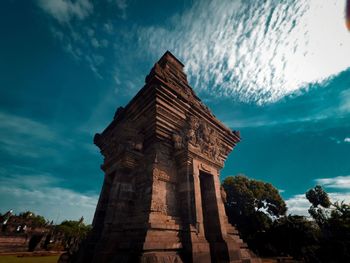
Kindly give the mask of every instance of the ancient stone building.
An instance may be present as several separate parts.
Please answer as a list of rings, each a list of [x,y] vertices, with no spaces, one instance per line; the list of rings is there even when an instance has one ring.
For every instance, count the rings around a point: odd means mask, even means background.
[[[261,262],[248,249],[239,237],[236,229],[228,223],[225,212],[219,178],[220,172],[228,155],[240,140],[239,133],[224,126],[197,97],[189,85],[181,62],[167,51],[154,66],[145,80],[145,85],[129,103],[125,108],[119,107],[112,122],[101,134],[96,134],[94,140],[104,157],[102,169],[105,173],[104,183],[94,217],[92,233],[78,255],[78,262],[221,262]]]

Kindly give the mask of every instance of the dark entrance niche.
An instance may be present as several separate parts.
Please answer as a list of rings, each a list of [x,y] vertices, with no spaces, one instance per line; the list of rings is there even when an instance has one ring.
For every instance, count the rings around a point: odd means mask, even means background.
[[[222,236],[216,195],[213,175],[202,171],[201,170],[199,175],[200,183],[202,205],[203,220],[205,236],[210,246],[211,262],[229,262],[229,257],[227,251],[227,246]]]
[[[206,239],[210,242],[215,242],[222,241],[220,226],[219,216],[214,184],[213,175],[202,171],[201,170],[199,175],[200,181],[200,185],[202,201],[203,221],[205,231],[205,235]]]

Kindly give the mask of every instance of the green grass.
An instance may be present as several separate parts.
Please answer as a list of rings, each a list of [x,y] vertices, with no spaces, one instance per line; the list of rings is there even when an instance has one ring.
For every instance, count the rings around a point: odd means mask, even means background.
[[[19,257],[12,255],[3,255],[5,256],[0,256],[0,263],[57,263],[59,256],[60,255],[50,256],[38,256],[32,257],[34,256],[28,257]]]

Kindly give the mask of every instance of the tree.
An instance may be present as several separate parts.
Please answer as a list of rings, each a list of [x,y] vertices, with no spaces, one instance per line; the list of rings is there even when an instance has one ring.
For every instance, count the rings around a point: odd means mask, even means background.
[[[78,221],[71,220],[67,220],[63,221],[59,226],[58,224],[56,231],[63,234],[64,238],[63,240],[63,244],[66,249],[70,249],[72,250],[76,249],[80,242],[86,237],[88,233],[91,229],[91,225],[85,225],[83,222],[83,218]]]
[[[295,259],[305,262],[315,262],[317,258],[318,245],[320,233],[318,226],[315,222],[307,219],[303,216],[293,215],[288,215],[275,220],[270,228],[267,232],[262,242],[266,242],[266,249],[270,249],[270,251],[265,251],[265,254],[270,255],[278,255],[291,256]]]
[[[260,233],[266,232],[272,224],[273,220],[285,215],[286,211],[286,205],[276,188],[272,186],[272,184],[250,179],[243,175],[231,176],[226,178],[222,185],[226,193],[226,199],[225,208],[230,223],[237,226],[244,240],[248,242],[251,247],[256,250],[259,250],[262,244],[259,240]]]
[[[36,215],[36,214],[30,211],[26,211],[19,214],[18,217],[23,219],[27,221],[30,225],[35,226],[35,227],[42,226],[46,225],[47,221],[44,217],[40,215]]]
[[[320,185],[317,185],[313,188],[308,190],[305,195],[311,204],[311,205],[308,211],[309,213],[316,222],[321,226],[326,223],[329,217],[329,211],[327,210],[331,205],[328,195],[323,189]]]
[[[309,211],[310,214],[318,224],[321,234],[319,245],[320,246],[318,256],[319,262],[350,262],[350,205],[343,202],[339,203],[340,202],[331,203],[327,193],[321,188],[323,187],[317,185],[314,188],[307,191],[306,196],[311,204]]]
[[[316,185],[313,189],[309,189],[306,193],[306,197],[312,205],[312,206],[316,207],[319,205],[325,208],[326,208],[330,207],[331,203],[329,199],[328,195],[323,189],[320,185]]]

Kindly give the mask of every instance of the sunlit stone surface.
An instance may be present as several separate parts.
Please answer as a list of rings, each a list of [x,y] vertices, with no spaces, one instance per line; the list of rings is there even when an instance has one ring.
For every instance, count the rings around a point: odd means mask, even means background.
[[[240,140],[238,132],[232,131],[223,125],[198,98],[188,84],[186,75],[183,71],[183,64],[174,57],[170,52],[166,52],[154,66],[146,78],[145,85],[125,108],[118,108],[111,124],[100,134],[96,134],[94,141],[105,158],[102,168],[105,173],[105,178],[93,222],[93,230],[87,241],[81,248],[78,254],[77,262],[237,262],[260,262],[240,239],[235,228],[229,224],[225,212],[219,178],[220,172],[228,155]]]

